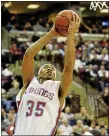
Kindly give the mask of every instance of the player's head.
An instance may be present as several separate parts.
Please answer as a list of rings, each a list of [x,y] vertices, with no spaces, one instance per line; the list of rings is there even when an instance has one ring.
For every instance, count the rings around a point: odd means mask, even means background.
[[[55,80],[56,78],[56,68],[51,64],[44,64],[39,70],[38,74],[39,78],[43,79],[44,80]]]

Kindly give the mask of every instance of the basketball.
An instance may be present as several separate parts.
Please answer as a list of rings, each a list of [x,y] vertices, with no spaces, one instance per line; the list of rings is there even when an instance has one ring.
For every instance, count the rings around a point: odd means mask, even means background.
[[[72,21],[73,17],[73,13],[75,15],[77,15],[74,11],[70,10],[64,10],[60,12],[56,15],[55,22],[55,30],[62,35],[67,36],[68,33],[69,21],[67,17],[67,14]]]

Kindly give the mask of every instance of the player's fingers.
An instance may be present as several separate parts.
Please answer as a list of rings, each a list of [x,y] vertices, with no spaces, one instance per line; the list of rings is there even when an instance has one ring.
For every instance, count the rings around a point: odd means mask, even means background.
[[[76,23],[78,24],[77,25],[79,26],[80,25],[80,21]]]
[[[79,16],[78,19],[79,24],[81,20]]]
[[[73,12],[73,20],[75,23],[76,19],[76,16]]]
[[[79,20],[79,18],[77,14],[75,14],[75,22],[78,22]]]
[[[79,25],[80,26],[81,19],[79,18],[78,26]]]
[[[79,17],[76,13],[75,16],[75,22],[79,22]]]
[[[71,21],[71,20],[69,16],[67,14],[67,19],[68,19],[70,23]]]

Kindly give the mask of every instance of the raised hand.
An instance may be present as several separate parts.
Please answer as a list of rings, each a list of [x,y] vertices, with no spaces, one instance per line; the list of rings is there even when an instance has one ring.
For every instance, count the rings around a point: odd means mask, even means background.
[[[80,19],[76,14],[74,15],[73,13],[73,20],[70,19],[68,15],[67,17],[70,23],[69,24],[68,30],[68,34],[75,34],[77,31],[78,33],[78,31],[80,24]]]
[[[55,22],[52,28],[51,27],[50,33],[54,36],[62,36],[60,37],[64,36],[63,37],[65,36],[60,34],[55,30]]]

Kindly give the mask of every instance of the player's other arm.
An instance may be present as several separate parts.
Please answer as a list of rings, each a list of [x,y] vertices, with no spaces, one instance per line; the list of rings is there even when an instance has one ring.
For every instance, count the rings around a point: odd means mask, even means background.
[[[65,58],[64,67],[63,73],[61,79],[60,92],[60,96],[61,94],[60,98],[65,98],[69,93],[69,88],[72,82],[73,68],[74,68],[75,60],[75,49],[74,40],[74,36],[78,29],[80,24],[80,18],[79,20],[78,16],[74,16],[73,14],[73,18],[74,20],[72,21],[69,19],[70,22],[68,30],[68,37],[67,46],[65,54]]]
[[[30,82],[34,76],[34,70],[35,66],[34,61],[34,57],[44,46],[52,37],[57,36],[57,34],[54,29],[54,26],[49,32],[37,41],[31,46],[27,49],[24,55],[22,67],[22,74],[23,80],[23,84],[27,83],[31,83]]]

